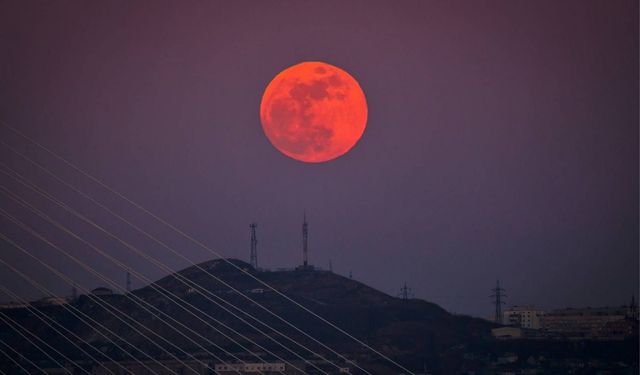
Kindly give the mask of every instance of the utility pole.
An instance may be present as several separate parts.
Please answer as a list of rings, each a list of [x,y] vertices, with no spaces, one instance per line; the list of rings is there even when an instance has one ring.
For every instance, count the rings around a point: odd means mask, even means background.
[[[258,265],[257,250],[257,241],[256,232],[257,224],[255,223],[251,223],[250,225],[251,233],[251,237],[250,262],[251,266],[255,269],[257,269]]]
[[[490,290],[494,293],[489,296],[494,298],[495,311],[495,315],[494,322],[498,324],[503,324],[502,305],[505,304],[503,298],[508,296],[504,295],[505,289],[500,287],[499,279],[496,282],[496,287]]]
[[[398,296],[406,303],[407,302],[409,298],[413,297],[413,295],[411,290],[412,289],[408,287],[406,281],[405,281],[402,288],[401,287],[400,292]]]
[[[303,244],[303,268],[307,269],[308,265],[308,224],[306,218],[306,210],[303,215],[303,224],[302,228]]]

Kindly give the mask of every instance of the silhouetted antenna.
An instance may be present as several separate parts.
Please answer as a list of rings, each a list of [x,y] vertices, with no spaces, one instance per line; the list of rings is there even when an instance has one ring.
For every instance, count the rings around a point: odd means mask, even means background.
[[[353,279],[353,275],[351,269],[349,272],[349,278],[352,279]]]
[[[308,224],[306,218],[306,210],[303,215],[303,224],[302,228],[303,244],[303,267],[307,269],[308,263]]]
[[[400,292],[398,296],[405,302],[407,302],[409,298],[412,298],[413,296],[413,292],[412,294],[411,288],[408,287],[406,281],[405,281],[402,288],[401,287]]]
[[[638,306],[636,305],[635,298],[635,294],[633,294],[631,298],[631,299],[629,307],[629,315],[634,318],[636,318],[637,314]]]
[[[494,302],[495,306],[495,316],[494,321],[499,324],[503,324],[502,307],[505,303],[503,300],[504,297],[508,297],[504,293],[505,289],[501,288],[498,279],[496,282],[496,287],[490,290],[494,293],[489,296],[495,298]]]
[[[126,275],[126,289],[127,293],[131,292],[131,275],[129,270],[127,270]]]
[[[252,223],[250,224],[251,232],[251,240],[250,259],[250,263],[253,268],[257,269],[258,265],[257,250],[257,242],[256,231],[257,225],[256,223]]]
[[[333,272],[332,263],[331,259],[329,259],[329,271],[332,272]]]

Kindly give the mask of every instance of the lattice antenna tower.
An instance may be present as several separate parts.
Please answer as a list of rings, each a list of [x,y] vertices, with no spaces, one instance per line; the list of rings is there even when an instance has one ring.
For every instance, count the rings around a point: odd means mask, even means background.
[[[406,280],[400,290],[400,293],[397,295],[405,302],[407,302],[411,297],[412,299],[413,295],[411,288],[408,287],[406,282]]]
[[[303,268],[307,268],[308,266],[308,223],[306,217],[306,210],[303,215],[302,235],[303,239]]]
[[[257,224],[255,223],[251,223],[250,226],[251,232],[250,253],[250,263],[253,268],[257,269],[258,267],[257,246],[257,241],[256,232]]]
[[[126,291],[127,293],[131,292],[132,289],[131,274],[129,270],[127,270],[126,275]]]

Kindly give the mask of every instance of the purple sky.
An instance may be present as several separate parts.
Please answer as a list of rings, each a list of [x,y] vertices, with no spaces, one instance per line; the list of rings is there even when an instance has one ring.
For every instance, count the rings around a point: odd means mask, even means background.
[[[301,261],[301,218],[305,207],[310,220],[310,262],[326,268],[331,258],[335,270],[395,295],[405,280],[417,296],[440,304],[451,311],[487,316],[492,312],[488,291],[499,277],[507,291],[509,304],[534,304],[545,308],[627,303],[632,293],[638,294],[638,1],[502,1],[451,2],[297,1],[64,2],[18,1],[0,3],[0,117],[148,208],[230,257],[249,259],[249,222],[258,221],[259,261],[265,267],[295,266]],[[359,80],[369,103],[369,122],[363,138],[347,156],[319,165],[299,163],[280,154],[263,135],[259,120],[259,101],[268,82],[283,68],[307,60],[320,60],[342,67]],[[0,137],[166,240],[194,260],[208,260],[211,256],[191,246],[3,128]],[[85,213],[179,269],[187,264],[141,238],[0,146],[0,158]],[[2,185],[11,188],[153,279],[165,274],[23,189],[2,174]],[[19,216],[100,270],[124,282],[124,275],[94,253],[51,229],[2,196],[0,206]],[[1,229],[88,287],[98,286],[97,281],[2,219]],[[63,294],[69,287],[3,244],[1,256]],[[40,295],[9,271],[0,273],[0,282],[32,299]]]

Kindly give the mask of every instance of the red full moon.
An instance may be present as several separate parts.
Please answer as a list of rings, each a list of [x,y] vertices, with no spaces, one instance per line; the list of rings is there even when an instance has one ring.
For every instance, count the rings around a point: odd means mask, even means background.
[[[335,66],[322,62],[303,62],[288,68],[276,75],[266,88],[261,101],[260,114],[263,129],[270,142],[282,153],[296,160],[312,163],[324,162],[337,158],[346,153],[357,143],[365,130],[367,119],[367,105],[365,96],[358,82],[347,72]]]

